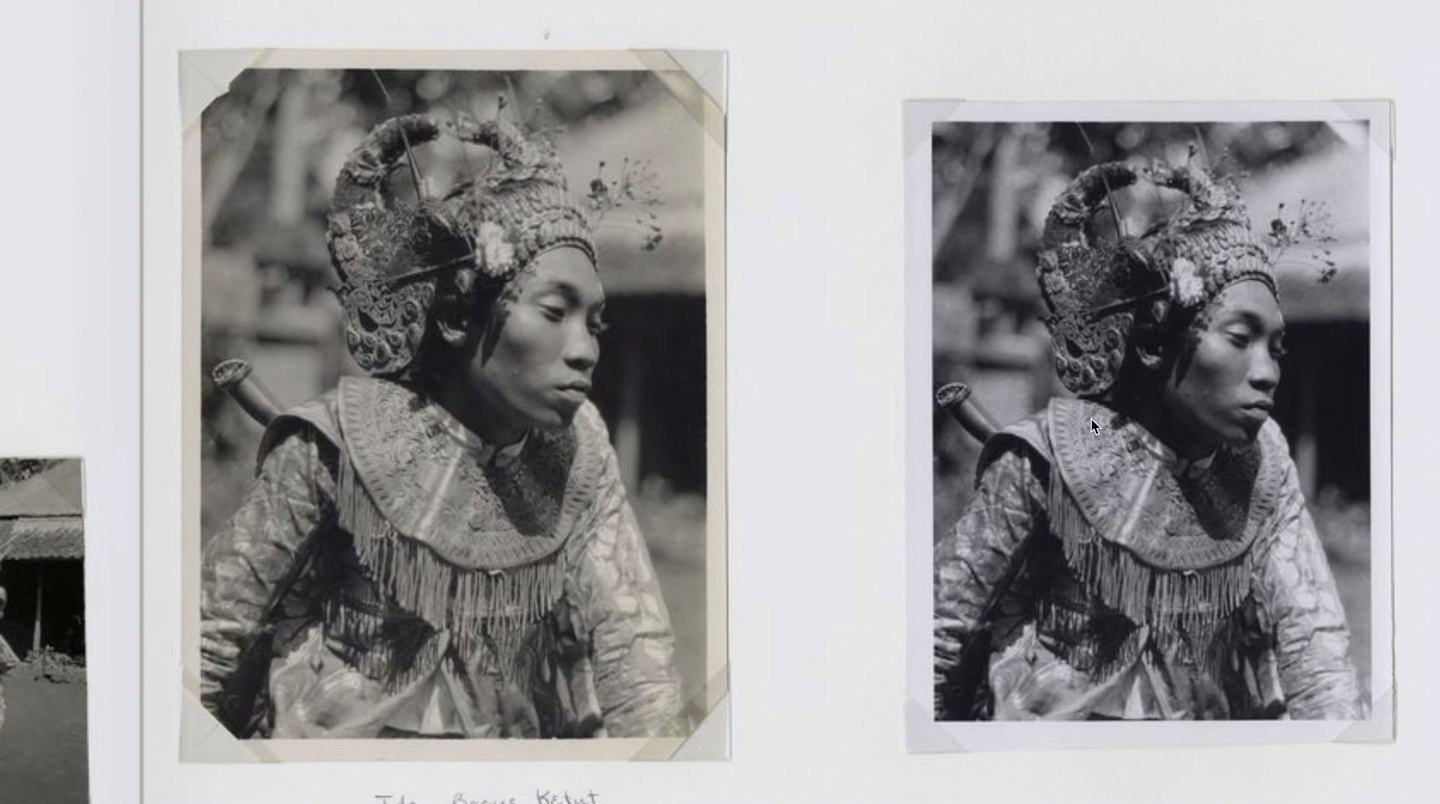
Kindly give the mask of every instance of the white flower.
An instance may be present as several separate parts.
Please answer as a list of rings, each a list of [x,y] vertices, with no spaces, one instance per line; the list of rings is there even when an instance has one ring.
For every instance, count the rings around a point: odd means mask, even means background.
[[[483,261],[483,269],[487,275],[495,277],[504,276],[512,270],[515,257],[515,249],[506,237],[504,228],[492,222],[487,221],[480,224],[477,237],[479,247]]]
[[[1182,257],[1172,261],[1170,281],[1172,300],[1182,306],[1191,307],[1203,302],[1205,294],[1205,283],[1199,268],[1194,262]]]

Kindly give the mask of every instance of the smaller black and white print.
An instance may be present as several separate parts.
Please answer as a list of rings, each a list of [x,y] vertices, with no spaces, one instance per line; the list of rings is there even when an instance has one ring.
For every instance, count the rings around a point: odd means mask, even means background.
[[[1364,719],[1371,704],[1371,280],[1370,131],[1360,122],[936,122],[932,129],[932,392],[957,381],[973,392],[964,407],[932,402],[936,719]],[[1116,324],[1120,378],[1108,392],[1078,395],[1059,380],[1049,318],[1057,314],[1036,276],[1047,249],[1132,262],[1160,278],[1140,303],[1120,293],[1081,313],[1100,323],[1120,308],[1161,321],[1144,334]],[[1198,313],[1165,314],[1153,302],[1175,303],[1180,257],[1150,247],[1177,222],[1205,217],[1208,200],[1143,178],[1155,168],[1204,174],[1239,193],[1246,236],[1266,251],[1274,294],[1255,281],[1228,285]],[[1136,421],[1173,459],[1175,498],[1186,497],[1209,541],[1205,561],[1163,541],[1178,532],[1162,504],[1132,505],[1143,478],[1106,451],[1110,425]],[[1279,509],[1257,535],[1240,519],[1208,516],[1185,485],[1210,472],[1224,481],[1226,460],[1267,444],[1274,468],[1230,487],[1240,510]],[[1052,211],[1078,176],[1094,166],[1119,161],[1143,177],[1130,186],[1096,181],[1076,232],[1053,227]],[[1068,290],[1082,297],[1093,290],[1094,264],[1067,273]],[[1230,413],[1249,415],[1256,426],[1227,441],[1220,431]],[[1064,341],[1066,360],[1081,360],[1090,343]],[[1210,581],[1179,592],[1196,566]],[[1215,230],[1203,222],[1188,230],[1197,244]],[[1079,427],[1066,427],[1066,411],[1082,410]],[[1188,606],[1193,618],[1163,618]],[[1253,409],[1225,412],[1230,401]]]
[[[78,459],[5,459],[0,459],[0,607],[0,800],[51,804],[88,801],[87,705],[84,579],[85,549],[82,510],[82,462]]]

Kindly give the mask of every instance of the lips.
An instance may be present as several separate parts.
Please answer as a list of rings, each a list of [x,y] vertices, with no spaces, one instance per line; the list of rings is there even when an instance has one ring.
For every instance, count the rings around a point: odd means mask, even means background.
[[[568,404],[577,405],[583,404],[591,388],[591,384],[587,381],[580,380],[556,386],[556,394]]]
[[[1266,400],[1260,400],[1239,407],[1239,417],[1255,425],[1263,424],[1269,417],[1273,408],[1273,402]]]

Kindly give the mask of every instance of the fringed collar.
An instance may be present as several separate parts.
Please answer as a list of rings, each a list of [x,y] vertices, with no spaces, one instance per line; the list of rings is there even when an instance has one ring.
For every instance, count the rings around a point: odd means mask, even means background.
[[[1186,463],[1147,430],[1110,408],[1084,400],[1056,399],[1049,405],[1047,423],[1057,469],[1067,492],[1098,537],[1128,550],[1143,563],[1160,570],[1199,570],[1230,562],[1245,554],[1275,510],[1283,455],[1275,455],[1274,433],[1265,432],[1254,442],[1242,448],[1223,448],[1204,460]]]
[[[499,450],[483,443],[434,403],[400,385],[372,378],[343,378],[338,391],[338,414],[345,456],[373,505],[398,535],[423,543],[444,561],[467,570],[504,570],[532,563],[558,552],[594,491],[594,461],[578,460],[574,427],[559,433],[534,432],[517,444]]]
[[[1225,659],[1223,633],[1250,592],[1257,537],[1275,522],[1289,460],[1285,439],[1274,421],[1265,424],[1255,442],[1240,449],[1223,448],[1201,460],[1185,462],[1141,426],[1108,407],[1082,400],[1055,398],[1043,412],[1009,426],[985,443],[978,466],[980,474],[1003,452],[1023,442],[1043,461],[1039,470],[1046,476],[1048,529],[1061,546],[1064,559],[1084,595],[1146,630],[1114,647],[1092,672],[1105,676],[1151,648],[1216,673]]]
[[[427,404],[420,410],[420,414],[433,421],[434,425],[456,442],[461,448],[470,453],[475,462],[480,465],[492,463],[502,467],[509,465],[522,453],[529,436],[529,430],[513,443],[505,445],[496,445],[487,442],[468,428],[439,404]]]

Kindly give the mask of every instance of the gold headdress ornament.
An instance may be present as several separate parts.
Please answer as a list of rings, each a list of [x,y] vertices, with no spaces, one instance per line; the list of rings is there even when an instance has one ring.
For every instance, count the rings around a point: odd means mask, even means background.
[[[414,362],[425,332],[427,315],[440,272],[473,262],[473,248],[440,203],[424,196],[411,149],[440,137],[441,124],[424,114],[389,119],[374,128],[350,156],[338,175],[326,241],[341,284],[337,292],[342,306],[347,347],[362,370],[380,376],[400,374]],[[388,188],[390,176],[407,159],[420,196],[413,205],[395,197]]]
[[[526,139],[517,126],[501,117],[482,123],[469,118],[447,123],[419,114],[393,118],[378,125],[350,155],[337,180],[327,240],[339,279],[346,343],[358,365],[370,375],[399,376],[416,362],[438,281],[448,272],[472,268],[488,279],[503,282],[544,251],[563,244],[579,248],[595,261],[591,210],[569,195],[558,157],[547,143]],[[482,176],[458,185],[439,198],[427,196],[414,159],[414,149],[443,136],[492,149],[497,160]],[[408,162],[419,198],[414,204],[396,197],[389,189],[390,176]]]
[[[1194,166],[1141,168],[1117,161],[1094,166],[1080,174],[1054,204],[1046,220],[1037,274],[1042,295],[1051,314],[1047,321],[1053,337],[1053,355],[1058,375],[1068,389],[1080,396],[1100,396],[1113,386],[1125,358],[1137,309],[1152,302],[1168,305],[1158,319],[1177,312],[1197,314],[1227,286],[1243,279],[1259,279],[1275,289],[1271,255],[1252,234],[1246,209],[1235,185]],[[1188,202],[1182,211],[1138,238],[1121,233],[1115,242],[1093,242],[1084,229],[1103,203],[1114,203],[1111,194],[1142,180],[1184,193]]]

